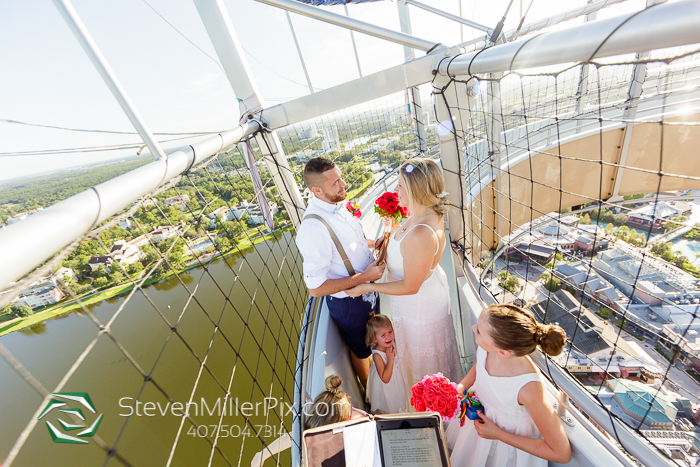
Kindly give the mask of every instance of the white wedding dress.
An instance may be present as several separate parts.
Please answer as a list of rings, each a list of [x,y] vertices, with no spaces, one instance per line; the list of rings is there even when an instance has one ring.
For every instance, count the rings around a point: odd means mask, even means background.
[[[413,385],[425,376],[440,372],[454,382],[459,382],[464,376],[459,357],[452,316],[450,312],[450,300],[446,274],[441,267],[437,264],[416,294],[391,296],[391,316],[394,327],[398,353],[402,358],[409,384]],[[392,239],[388,245],[387,254],[388,281],[402,280],[404,276],[404,260],[400,248],[401,242],[416,227],[423,226],[430,229],[437,241],[438,237],[431,226],[424,224],[417,224],[407,231],[400,241]],[[439,242],[435,255],[439,252]]]

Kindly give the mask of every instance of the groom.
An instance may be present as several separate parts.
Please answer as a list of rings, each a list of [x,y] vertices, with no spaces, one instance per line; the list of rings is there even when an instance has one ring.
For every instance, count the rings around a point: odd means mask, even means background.
[[[344,188],[346,184],[339,169],[333,161],[319,156],[308,161],[304,169],[304,179],[312,195],[296,237],[297,246],[304,259],[303,266],[304,279],[312,297],[325,297],[331,316],[337,325],[341,337],[350,350],[352,363],[356,373],[362,383],[366,384],[369,374],[371,350],[365,343],[365,326],[372,312],[379,312],[379,296],[373,292],[354,298],[348,296],[344,291],[362,283],[377,280],[382,276],[385,267],[376,265],[370,251],[375,245],[375,241],[366,239],[360,223],[341,205],[347,196]],[[334,233],[355,273],[351,275],[333,239],[330,230]],[[311,215],[319,216],[326,222],[327,226],[318,219]]]

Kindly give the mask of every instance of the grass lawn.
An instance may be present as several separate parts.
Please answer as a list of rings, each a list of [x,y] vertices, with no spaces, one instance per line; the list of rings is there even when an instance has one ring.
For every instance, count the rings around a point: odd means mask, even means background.
[[[357,197],[365,190],[369,187],[374,184],[374,180],[370,179],[358,188],[354,189],[347,193],[347,200],[351,200]]]

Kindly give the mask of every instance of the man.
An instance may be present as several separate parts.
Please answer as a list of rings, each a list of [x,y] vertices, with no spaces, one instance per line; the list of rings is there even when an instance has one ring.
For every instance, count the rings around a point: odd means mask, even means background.
[[[377,294],[373,292],[352,299],[343,291],[362,283],[377,280],[382,276],[385,267],[375,265],[370,249],[375,247],[375,241],[366,239],[360,223],[341,205],[348,195],[344,189],[346,184],[339,169],[333,161],[319,157],[308,161],[304,169],[304,178],[307,186],[313,194],[309,201],[304,220],[298,230],[296,243],[304,259],[303,266],[304,280],[313,298],[327,296],[326,300],[331,316],[336,323],[341,337],[349,349],[354,369],[361,382],[365,384],[369,375],[371,350],[365,343],[365,325],[372,312],[378,312],[379,302]],[[350,276],[342,258],[326,226],[318,219],[308,218],[311,213],[322,217],[338,238],[356,274]]]

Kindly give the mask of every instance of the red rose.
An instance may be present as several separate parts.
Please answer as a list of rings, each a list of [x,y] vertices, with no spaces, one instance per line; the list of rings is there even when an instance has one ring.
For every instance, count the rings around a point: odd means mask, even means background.
[[[415,384],[412,388],[412,395],[416,397],[421,398],[423,397],[424,386],[423,386],[422,382],[420,382]]]
[[[440,392],[438,388],[433,385],[426,384],[423,395],[423,399],[427,406],[432,408],[434,405],[435,399],[439,396]]]
[[[397,204],[399,201],[399,197],[398,193],[394,192],[392,192],[392,198]]]
[[[424,412],[426,411],[426,407],[424,403],[423,402],[422,398],[411,397],[411,405],[415,408],[417,412]]]
[[[398,211],[398,204],[392,201],[389,201],[386,206],[385,211],[386,209],[387,214],[392,215],[397,213]]]
[[[386,207],[387,201],[385,198],[381,197],[379,197],[375,202],[375,203],[379,208],[383,209]]]
[[[444,416],[447,409],[447,402],[443,396],[440,396],[435,399],[433,408],[442,415]]]
[[[408,217],[410,216],[410,212],[408,207],[399,207],[399,211],[402,217]]]

